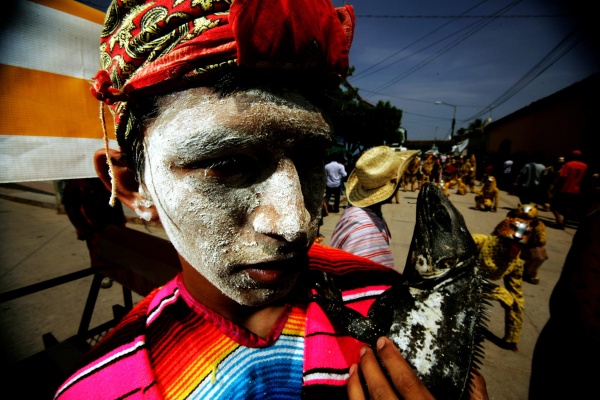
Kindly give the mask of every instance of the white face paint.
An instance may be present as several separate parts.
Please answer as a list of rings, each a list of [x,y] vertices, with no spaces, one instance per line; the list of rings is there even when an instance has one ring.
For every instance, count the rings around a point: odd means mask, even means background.
[[[221,98],[205,88],[196,88],[168,96],[159,109],[159,115],[146,130],[144,182],[157,208],[160,219],[174,246],[185,260],[225,295],[241,304],[254,306],[266,304],[290,292],[306,264],[302,262],[317,233],[322,204],[325,151],[330,142],[330,128],[319,111],[296,94],[276,95],[260,90],[250,90]]]

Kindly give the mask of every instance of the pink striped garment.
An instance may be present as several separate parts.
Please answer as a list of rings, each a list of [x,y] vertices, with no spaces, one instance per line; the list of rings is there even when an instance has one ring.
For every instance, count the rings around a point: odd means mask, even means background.
[[[208,398],[204,396],[195,397],[193,393],[200,392],[202,382],[211,384],[226,383],[235,378],[226,377],[226,362],[231,352],[226,348],[217,355],[218,362],[203,356],[203,350],[221,348],[204,333],[213,327],[224,332],[245,332],[244,328],[238,327],[205,309],[195,301],[184,301],[186,290],[179,275],[163,287],[154,291],[139,303],[82,361],[82,366],[57,391],[55,400],[80,399],[183,399]],[[376,297],[388,288],[400,275],[394,270],[342,251],[321,245],[313,245],[310,250],[307,274],[300,284],[293,312],[283,315],[281,321],[287,321],[284,329],[274,328],[277,333],[263,348],[267,351],[277,351],[278,343],[285,346],[287,338],[295,338],[295,342],[303,348],[303,360],[293,366],[299,381],[289,382],[301,386],[301,399],[347,399],[346,384],[350,365],[359,361],[359,351],[364,344],[343,332],[330,321],[311,295],[314,291],[314,283],[322,279],[323,272],[329,273],[342,293],[344,303],[364,315]],[[188,368],[191,352],[194,365],[210,364],[216,366],[215,383],[209,378],[196,385],[195,380],[201,381],[200,372],[189,373]],[[289,356],[285,351],[253,374],[266,375],[268,369],[280,370]],[[242,335],[222,335],[216,338],[222,341],[227,337],[237,351],[253,352]],[[246,398],[240,390],[236,397],[229,392],[222,397],[213,396],[209,398]],[[176,391],[168,390],[170,381],[187,389]],[[254,380],[239,374],[232,375],[237,379]],[[240,358],[233,366],[243,365],[246,358]],[[192,345],[187,351],[180,347],[188,342]],[[270,393],[272,398],[279,398],[276,393]]]
[[[366,258],[391,268],[394,268],[394,261],[390,245],[391,235],[386,221],[371,209],[352,206],[346,209],[336,225],[329,244],[332,247],[338,248],[358,256]]]

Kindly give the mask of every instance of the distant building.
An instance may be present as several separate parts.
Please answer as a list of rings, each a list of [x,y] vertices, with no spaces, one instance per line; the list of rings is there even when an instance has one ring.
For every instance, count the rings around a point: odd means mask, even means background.
[[[451,144],[449,140],[408,140],[404,142],[403,146],[411,150],[420,150],[424,153],[434,148],[440,153],[449,153],[451,150]]]
[[[587,163],[597,163],[599,158],[596,154],[599,148],[599,133],[598,123],[600,115],[600,74],[595,74],[549,96],[535,102],[499,120],[492,122],[486,126],[484,134],[487,140],[487,152],[495,161],[500,163],[510,158],[517,162],[525,160],[540,152],[549,164],[559,156],[567,156],[574,149],[582,149]]]

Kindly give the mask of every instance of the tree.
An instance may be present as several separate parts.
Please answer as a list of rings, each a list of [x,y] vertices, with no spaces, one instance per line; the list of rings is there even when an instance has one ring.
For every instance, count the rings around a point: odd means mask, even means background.
[[[374,146],[395,143],[402,143],[403,139],[400,127],[402,111],[394,106],[388,101],[379,101],[374,105],[364,100],[359,94],[359,89],[354,87],[345,79],[338,89],[333,95],[332,108],[327,111],[332,121],[335,134],[344,139],[346,152],[351,155]],[[354,70],[352,66],[350,75]]]
[[[478,118],[474,121],[470,123],[466,129],[464,128],[459,129],[456,134],[458,141],[463,141],[469,138],[469,153],[479,153],[484,152],[485,148],[485,140],[484,131],[487,124],[491,121],[490,119],[482,120]]]

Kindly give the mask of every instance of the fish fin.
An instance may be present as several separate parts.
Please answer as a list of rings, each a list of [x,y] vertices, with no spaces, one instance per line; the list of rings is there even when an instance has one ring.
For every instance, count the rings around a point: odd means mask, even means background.
[[[490,312],[490,308],[491,304],[489,300],[489,296],[496,285],[490,282],[486,278],[481,278],[481,301],[479,307],[480,307],[477,324],[475,328],[475,334],[471,360],[470,371],[466,381],[462,396],[462,400],[469,400],[474,391],[474,381],[473,374],[479,375],[479,368],[484,359],[484,340],[489,332],[488,327]]]
[[[345,327],[349,325],[354,318],[363,317],[360,313],[346,307],[344,303],[341,290],[336,286],[334,281],[326,272],[322,272],[322,280],[315,282],[316,293],[312,297],[324,310],[329,317],[335,322]]]
[[[380,336],[384,336],[387,332],[381,328],[379,323],[373,318],[365,317],[357,311],[346,306],[343,300],[341,290],[337,288],[333,279],[329,277],[327,273],[323,272],[321,281],[315,283],[316,293],[313,298],[323,309],[332,322],[339,326],[341,330],[346,332],[357,339],[373,345]]]

